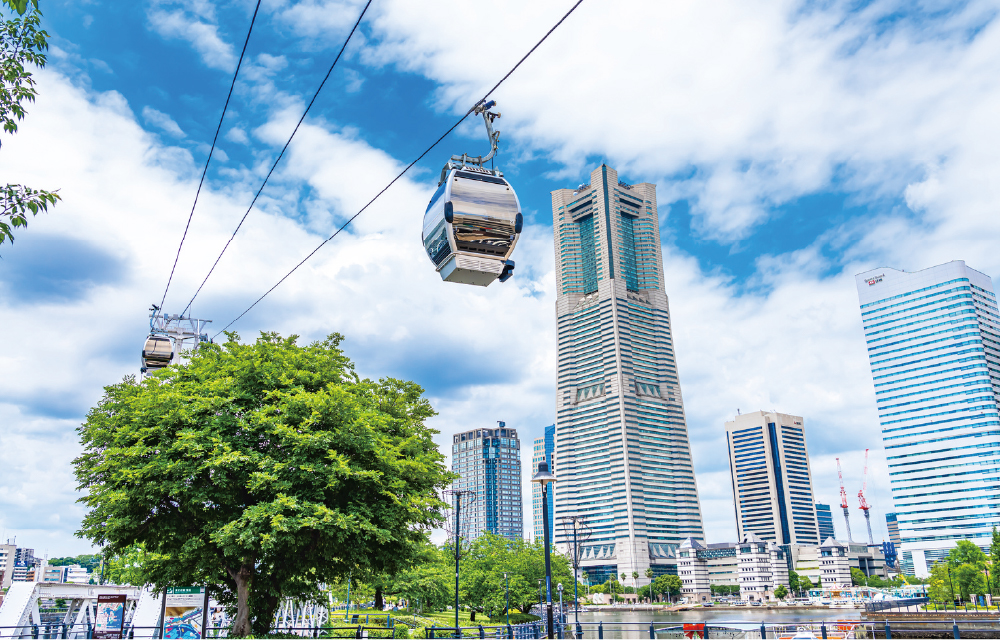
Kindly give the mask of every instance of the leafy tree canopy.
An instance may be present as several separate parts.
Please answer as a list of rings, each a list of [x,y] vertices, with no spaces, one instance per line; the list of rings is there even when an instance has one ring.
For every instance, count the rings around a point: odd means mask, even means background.
[[[774,596],[780,600],[783,600],[789,593],[787,588],[783,585],[779,584],[774,590]]]
[[[0,10],[0,122],[5,133],[14,134],[18,129],[18,124],[26,115],[25,105],[34,101],[37,95],[36,83],[28,67],[44,68],[47,59],[45,52],[48,47],[48,33],[40,28],[41,17],[37,0],[2,0],[0,7],[5,6],[18,14],[17,18],[7,19]],[[29,213],[34,217],[40,211],[45,211],[60,198],[59,194],[22,185],[8,183],[0,186],[0,245],[7,241],[13,242],[12,228],[27,226],[27,217]]]
[[[59,557],[48,560],[48,566],[67,566],[78,565],[92,572],[99,571],[101,560],[100,554],[85,554],[71,557]]]
[[[265,333],[252,344],[242,344],[232,332],[225,344],[202,344],[187,365],[172,365],[139,382],[132,377],[106,388],[104,396],[79,429],[84,452],[73,464],[88,512],[78,533],[120,556],[140,543],[148,554],[140,579],[157,587],[209,584],[234,613],[233,637],[267,633],[280,598],[315,596],[317,584],[343,580],[350,574],[398,573],[423,546],[427,529],[441,524],[443,504],[436,493],[452,479],[424,421],[434,413],[417,384],[393,379],[361,380],[340,348],[340,335],[302,347],[292,338]]]

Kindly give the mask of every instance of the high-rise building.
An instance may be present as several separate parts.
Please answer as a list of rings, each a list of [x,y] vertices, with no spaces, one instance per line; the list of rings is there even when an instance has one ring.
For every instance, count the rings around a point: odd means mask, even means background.
[[[885,517],[886,521],[887,529],[890,540],[898,549],[902,544],[896,513],[887,513]]]
[[[815,503],[817,522],[820,542],[824,542],[829,538],[836,538],[835,531],[831,509],[829,504]]]
[[[997,402],[1000,392],[1000,316],[991,278],[956,261],[913,273],[882,267],[855,276],[890,476],[893,500],[901,538],[902,571],[922,577],[962,538],[986,548],[990,544],[992,527],[1000,525],[996,505],[1000,497],[994,475],[1000,463],[1000,417]]]
[[[544,437],[534,440],[531,473],[537,471],[539,463],[546,462],[549,466],[549,470],[554,473],[553,460],[555,425],[551,425],[544,428]],[[532,483],[533,529],[533,539],[537,542],[543,541],[542,493],[539,483]],[[554,541],[554,493],[557,485],[553,484],[548,487],[546,500],[548,512],[550,541]]]
[[[9,544],[0,544],[0,588],[5,589],[10,586],[13,579],[13,572],[16,561],[16,553],[17,549],[16,545]]]
[[[470,540],[479,537],[484,531],[512,539],[522,538],[523,534],[520,454],[520,445],[516,430],[506,428],[504,422],[499,422],[499,428],[470,430],[453,436],[452,471],[461,476],[453,484],[453,488],[471,491],[470,497],[463,499],[461,507],[461,535],[467,535]]]
[[[802,417],[773,412],[759,411],[740,415],[725,424],[734,494],[738,537],[742,539],[751,533],[763,540],[780,544],[819,545],[820,540]]]
[[[557,282],[556,312],[558,348],[555,442],[555,517],[580,516],[590,525],[590,538],[581,547],[581,567],[592,583],[604,582],[609,575],[626,573],[628,586],[648,584],[647,568],[655,575],[676,572],[676,547],[687,537],[705,539],[674,352],[672,328],[664,282],[655,186],[648,183],[629,185],[621,182],[615,169],[602,165],[591,173],[589,184],[552,192]],[[566,550],[569,537],[556,526],[556,545]]]

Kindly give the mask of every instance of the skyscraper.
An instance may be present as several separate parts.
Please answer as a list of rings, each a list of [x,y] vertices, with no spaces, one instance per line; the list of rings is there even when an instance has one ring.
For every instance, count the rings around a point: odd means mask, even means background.
[[[779,413],[758,411],[740,415],[725,424],[735,502],[738,539],[742,539],[751,533],[780,545],[820,545],[820,540],[802,417]]]
[[[544,428],[544,437],[534,440],[531,472],[533,473],[537,470],[539,462],[547,462],[550,470],[554,473],[553,460],[555,425],[551,425]],[[533,529],[533,539],[537,542],[543,541],[542,493],[539,483],[532,483]],[[547,507],[548,511],[550,540],[554,542],[554,493],[557,485],[549,485],[547,493]]]
[[[676,572],[676,548],[686,537],[704,538],[702,522],[678,376],[667,297],[665,293],[655,186],[647,183],[630,185],[620,182],[615,170],[603,164],[591,173],[590,184],[552,192],[557,282],[556,310],[558,351],[555,443],[555,518],[574,515],[584,518],[591,529],[590,539],[581,547],[581,563],[592,583],[605,581],[609,575],[626,573],[628,584],[647,584],[646,570],[652,568],[654,575]],[[565,549],[569,539],[557,524],[555,534],[556,544]]]
[[[896,513],[887,513],[885,517],[886,519],[887,531],[891,542],[899,548],[902,544]]]
[[[815,506],[820,542],[824,542],[829,538],[836,538],[834,524],[831,509],[828,504],[816,503]]]
[[[461,476],[453,484],[453,489],[463,489],[473,492],[472,498],[462,500],[462,535],[468,535],[468,539],[474,539],[487,532],[513,539],[521,538],[523,534],[520,456],[520,445],[516,430],[506,428],[504,422],[499,422],[499,428],[470,430],[453,436],[453,471]]]
[[[892,495],[901,538],[901,562],[904,572],[926,577],[932,564],[945,556],[958,540],[968,539],[985,548],[990,544],[992,527],[1000,523],[995,506],[1000,500],[995,471],[1000,464],[1000,413],[996,402],[1000,394],[1000,314],[990,278],[956,261],[913,273],[882,267],[855,276],[891,482]]]

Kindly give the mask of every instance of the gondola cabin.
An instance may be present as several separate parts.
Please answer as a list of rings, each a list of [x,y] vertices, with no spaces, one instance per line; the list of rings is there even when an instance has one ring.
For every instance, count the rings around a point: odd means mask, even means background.
[[[160,369],[170,364],[174,355],[172,340],[168,336],[154,335],[150,335],[145,342],[142,352],[142,372],[144,373]]]
[[[514,262],[510,259],[523,225],[523,219],[518,199],[513,189],[499,171],[492,172],[478,167],[463,166],[449,171],[433,196],[425,212],[422,237],[428,255],[444,281],[481,286],[487,286],[496,280],[505,281],[513,274]]]

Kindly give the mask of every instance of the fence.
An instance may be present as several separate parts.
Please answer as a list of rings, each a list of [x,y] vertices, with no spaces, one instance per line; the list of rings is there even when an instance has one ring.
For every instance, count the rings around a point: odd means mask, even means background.
[[[866,611],[873,612],[892,610],[902,611],[904,609],[914,606],[924,605],[928,603],[929,599],[925,597],[919,598],[912,598],[889,600],[882,600],[866,602],[864,603]],[[1000,607],[997,612],[1000,613]]]

